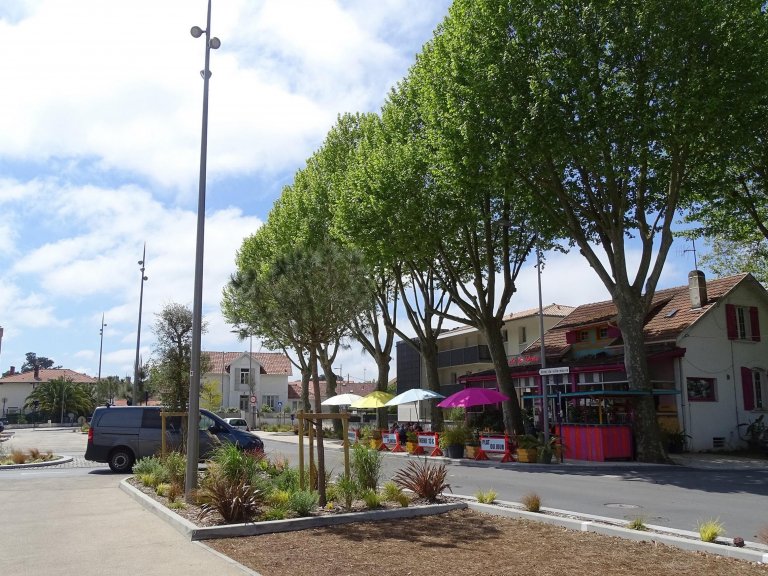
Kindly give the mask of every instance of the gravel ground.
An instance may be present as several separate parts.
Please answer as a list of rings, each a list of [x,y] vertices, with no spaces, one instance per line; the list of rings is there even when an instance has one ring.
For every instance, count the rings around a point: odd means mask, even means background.
[[[457,511],[427,518],[346,525],[287,533],[207,541],[207,545],[265,576],[355,576],[366,575],[389,576],[491,576],[514,575],[537,576],[601,576],[647,574],[685,576],[768,576],[768,566],[739,561],[708,554],[688,552],[649,541],[640,543],[588,533],[577,532],[535,522],[502,518],[469,511]]]

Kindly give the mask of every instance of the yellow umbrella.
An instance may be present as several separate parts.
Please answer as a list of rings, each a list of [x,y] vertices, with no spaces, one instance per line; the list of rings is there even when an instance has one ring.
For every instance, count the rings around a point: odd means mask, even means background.
[[[382,391],[375,391],[349,405],[352,408],[383,408],[389,400],[393,398],[393,395]]]

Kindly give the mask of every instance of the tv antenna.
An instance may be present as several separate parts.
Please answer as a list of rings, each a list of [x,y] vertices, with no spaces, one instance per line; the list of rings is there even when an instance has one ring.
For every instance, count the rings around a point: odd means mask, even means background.
[[[691,237],[692,248],[682,250],[683,253],[691,252],[693,253],[694,261],[694,270],[698,270],[697,260],[697,256],[695,244],[695,239]]]

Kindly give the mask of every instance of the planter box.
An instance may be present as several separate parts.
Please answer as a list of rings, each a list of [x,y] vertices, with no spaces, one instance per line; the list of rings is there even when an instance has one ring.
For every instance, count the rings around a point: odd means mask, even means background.
[[[481,447],[477,446],[472,446],[466,445],[465,450],[466,458],[474,459],[477,455]]]
[[[517,456],[518,462],[531,463],[536,463],[537,461],[538,452],[536,448],[531,449],[521,448],[517,448]]]

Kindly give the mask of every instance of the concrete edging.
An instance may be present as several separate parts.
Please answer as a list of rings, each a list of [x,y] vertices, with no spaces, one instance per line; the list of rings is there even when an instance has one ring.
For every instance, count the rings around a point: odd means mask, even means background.
[[[408,507],[389,510],[379,510],[313,517],[308,517],[209,527],[199,527],[195,525],[137,489],[125,479],[120,482],[121,489],[149,510],[165,520],[185,536],[194,541],[285,532],[368,521],[390,520],[434,515],[469,507],[465,502]]]
[[[678,530],[674,531],[680,534],[689,534],[692,538],[667,534],[634,530],[613,524],[604,523],[589,519],[570,518],[559,516],[552,516],[544,514],[474,502],[468,502],[469,509],[480,512],[505,517],[531,520],[567,528],[576,531],[589,532],[636,541],[653,541],[690,551],[705,552],[718,555],[757,563],[768,564],[768,552],[735,547],[730,545],[702,542],[695,533]],[[665,528],[652,526],[653,530]]]
[[[56,459],[47,461],[18,464],[9,464],[0,466],[0,470],[31,468],[51,466],[68,463],[75,459],[71,456],[62,456]]]

